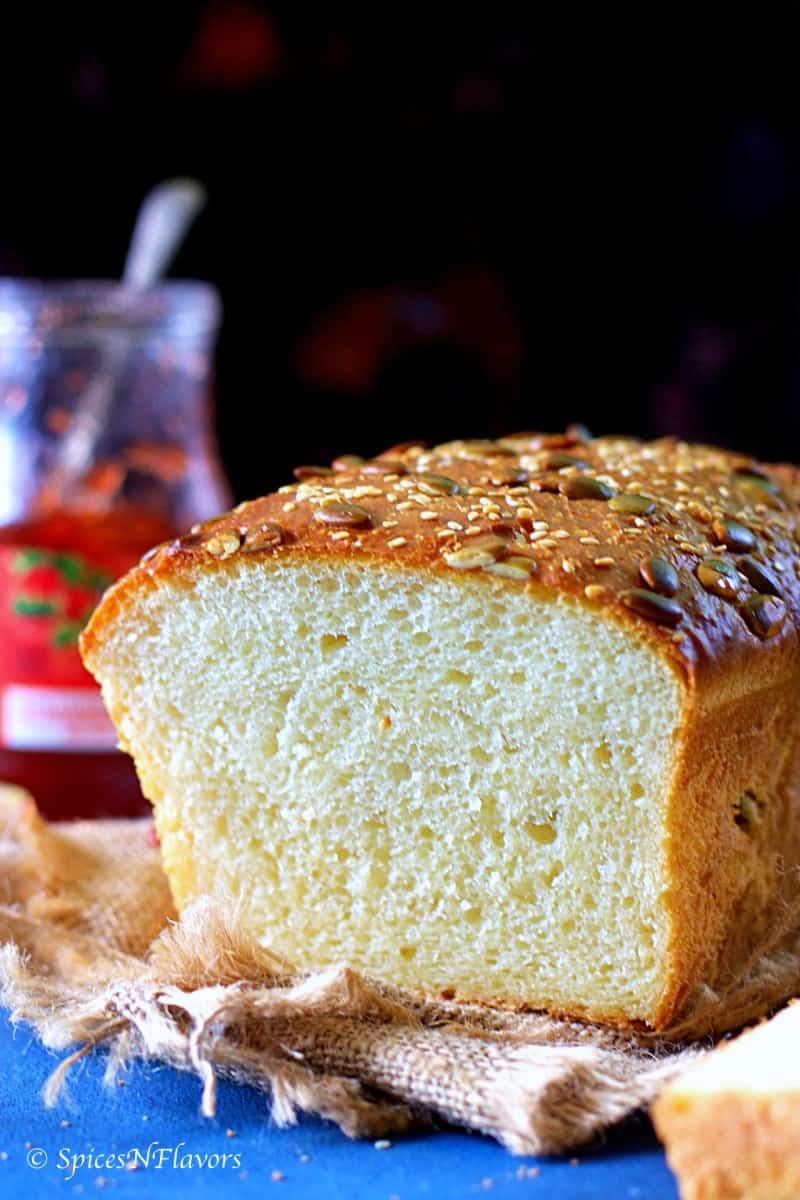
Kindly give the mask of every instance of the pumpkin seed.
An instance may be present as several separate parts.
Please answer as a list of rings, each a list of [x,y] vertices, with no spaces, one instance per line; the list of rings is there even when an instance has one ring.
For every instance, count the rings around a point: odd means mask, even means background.
[[[735,597],[738,591],[740,583],[739,575],[735,567],[724,560],[715,558],[708,558],[700,562],[695,571],[700,582],[705,589],[724,598],[730,599]]]
[[[734,475],[743,476],[754,477],[762,480],[769,484],[773,484],[768,474],[754,463],[742,463],[734,468]]]
[[[509,543],[504,538],[488,536],[476,537],[468,544],[443,554],[445,562],[456,569],[466,570],[484,567],[496,562],[501,552],[507,548]]]
[[[293,470],[294,477],[299,481],[304,481],[308,479],[333,475],[332,469],[327,467],[314,465],[297,466]]]
[[[772,480],[759,475],[747,474],[736,474],[733,481],[752,503],[760,503],[775,509],[783,507],[783,503],[778,486]]]
[[[365,460],[362,456],[353,454],[344,454],[336,457],[332,462],[331,466],[334,472],[341,472],[348,471],[363,465]]]
[[[593,435],[588,427],[583,422],[575,422],[567,426],[565,433],[567,437],[574,439],[580,442],[589,442],[593,440]]]
[[[515,471],[510,470],[508,471],[499,470],[491,472],[487,478],[487,482],[492,486],[505,487],[525,486],[529,479],[529,475],[527,471],[520,469]]]
[[[643,581],[650,590],[669,597],[674,596],[679,589],[680,583],[678,574],[674,567],[665,559],[658,557],[653,557],[641,561],[639,568],[639,573]]]
[[[336,502],[314,511],[314,519],[323,524],[344,528],[357,528],[365,526],[371,523],[371,514],[360,505]]]
[[[202,541],[203,548],[214,557],[220,559],[225,559],[231,556],[239,550],[241,542],[240,534],[232,530],[223,530],[216,533],[211,533]]]
[[[610,499],[609,506],[613,511],[638,515],[646,515],[653,512],[655,504],[651,498],[635,493],[619,493]]]
[[[247,530],[244,534],[244,541],[241,547],[242,553],[254,553],[264,549],[269,549],[281,544],[284,538],[284,531],[277,523],[267,522],[259,527]]]
[[[391,459],[396,455],[402,455],[413,449],[423,451],[428,448],[425,442],[416,439],[398,443],[389,448],[383,452],[379,461]]]
[[[503,577],[519,580],[527,580],[536,568],[536,563],[531,559],[521,556],[512,555],[501,561],[488,564],[484,569],[489,573]]]
[[[767,568],[752,557],[746,556],[738,561],[737,566],[754,588],[760,593],[781,597],[781,587],[776,578]]]
[[[378,459],[365,462],[361,468],[362,474],[382,476],[392,474],[405,475],[407,470],[404,464],[398,461],[390,459]]]
[[[418,481],[417,486],[421,492],[431,495],[455,495],[461,493],[462,487],[458,482],[448,477],[436,474],[426,473],[421,473],[415,476]]]
[[[770,595],[760,595],[751,596],[745,603],[742,610],[744,618],[752,632],[762,639],[767,639],[777,635],[785,622],[787,614],[786,604],[780,598]]]
[[[608,501],[614,494],[614,490],[606,484],[591,477],[579,475],[563,479],[559,485],[559,490],[570,499],[587,499]]]
[[[589,466],[588,462],[578,457],[564,452],[554,451],[547,455],[543,464],[544,468],[548,470],[558,470],[570,467],[585,468]]]
[[[733,520],[727,519],[723,520],[715,520],[712,525],[712,532],[718,543],[724,545],[730,550],[736,553],[744,552],[754,549],[756,545],[756,537],[749,528]]]
[[[621,597],[623,603],[639,615],[653,621],[671,626],[679,624],[684,614],[683,610],[680,604],[674,600],[647,589],[634,588],[623,593]]]

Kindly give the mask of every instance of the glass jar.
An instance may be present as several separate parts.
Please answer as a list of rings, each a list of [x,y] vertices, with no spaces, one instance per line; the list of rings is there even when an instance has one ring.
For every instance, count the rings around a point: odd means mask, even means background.
[[[44,814],[58,818],[147,812],[130,759],[116,748],[116,736],[96,685],[81,663],[77,638],[106,586],[130,567],[152,545],[229,506],[230,496],[221,469],[212,431],[210,391],[220,304],[216,290],[205,284],[179,281],[138,293],[111,282],[50,282],[0,280],[0,779],[30,788]]]

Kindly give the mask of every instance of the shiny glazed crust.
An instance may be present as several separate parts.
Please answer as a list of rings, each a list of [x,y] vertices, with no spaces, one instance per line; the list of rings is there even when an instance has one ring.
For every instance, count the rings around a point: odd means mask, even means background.
[[[662,1002],[652,1024],[663,1029],[687,1009],[700,985],[724,986],[768,930],[778,905],[792,887],[800,855],[800,798],[798,794],[800,554],[797,538],[800,483],[793,467],[767,467],[744,455],[668,439],[647,443],[625,438],[591,439],[578,430],[556,435],[522,433],[492,442],[456,441],[429,450],[416,443],[394,448],[367,462],[343,457],[330,467],[298,468],[299,481],[195,528],[187,536],[155,549],[106,595],[81,640],[88,669],[98,663],[101,644],[124,617],[131,599],[166,580],[189,585],[197,572],[225,572],[244,560],[256,570],[264,560],[357,560],[459,577],[478,575],[490,586],[528,589],[540,595],[565,594],[596,610],[654,648],[682,682],[683,720],[670,788],[666,835],[672,932]],[[578,1013],[624,1023],[624,1014]]]

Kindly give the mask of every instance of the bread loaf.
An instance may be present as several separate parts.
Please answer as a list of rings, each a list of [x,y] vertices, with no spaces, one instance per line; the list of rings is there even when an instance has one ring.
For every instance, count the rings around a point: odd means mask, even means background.
[[[672,440],[596,439],[574,429],[563,435],[520,434],[497,440],[397,446],[369,461],[344,456],[329,467],[298,467],[297,482],[238,508],[157,549],[107,594],[83,636],[83,652],[151,801],[177,906],[217,887],[238,898],[243,919],[269,946],[302,965],[347,962],[427,991],[662,1029],[679,1017],[700,987],[731,979],[769,928],[800,855],[798,808],[798,485],[791,469],[764,467],[750,457]]]
[[[795,1003],[770,1021],[719,1047],[670,1085],[655,1104],[653,1115],[657,1129],[666,1146],[668,1159],[679,1180],[681,1200],[796,1200],[800,1195],[800,1004]]]

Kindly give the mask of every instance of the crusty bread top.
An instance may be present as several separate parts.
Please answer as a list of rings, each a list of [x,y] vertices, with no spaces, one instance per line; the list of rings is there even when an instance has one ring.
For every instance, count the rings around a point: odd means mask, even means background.
[[[504,585],[566,594],[600,607],[657,646],[689,684],[716,682],[732,699],[736,670],[741,667],[768,682],[784,678],[798,667],[800,473],[790,466],[766,466],[749,456],[668,438],[647,442],[617,436],[594,439],[579,427],[562,434],[519,433],[495,441],[457,440],[429,449],[416,442],[396,446],[368,461],[345,455],[327,467],[297,467],[296,482],[202,524],[183,537],[154,549],[104,600],[83,637],[83,650],[91,667],[95,646],[130,590],[197,569],[225,569],[235,561],[284,556],[340,556],[455,573],[477,572]]]

